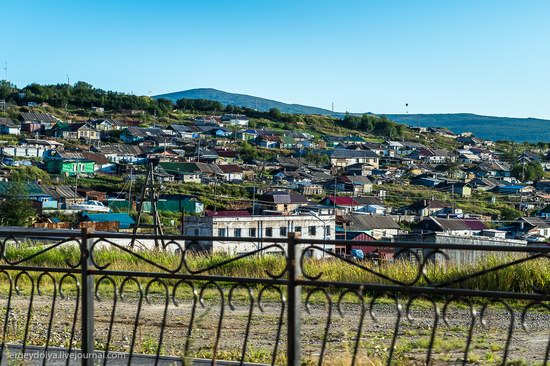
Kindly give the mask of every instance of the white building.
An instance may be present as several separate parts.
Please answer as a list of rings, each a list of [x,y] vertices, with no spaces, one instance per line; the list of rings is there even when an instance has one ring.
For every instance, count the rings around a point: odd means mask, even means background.
[[[193,236],[207,236],[245,238],[258,238],[259,242],[247,242],[199,241],[197,249],[215,252],[226,252],[234,254],[249,252],[269,245],[269,239],[286,239],[291,232],[300,232],[303,239],[335,240],[335,220],[334,215],[315,215],[309,214],[276,216],[260,215],[251,216],[247,211],[220,211],[215,213],[210,212],[204,217],[185,217],[184,222],[184,235]],[[326,245],[326,250],[334,250],[334,245]],[[268,251],[279,252],[281,249],[273,248]],[[323,253],[312,253],[317,256]],[[260,242],[263,238],[264,243]]]

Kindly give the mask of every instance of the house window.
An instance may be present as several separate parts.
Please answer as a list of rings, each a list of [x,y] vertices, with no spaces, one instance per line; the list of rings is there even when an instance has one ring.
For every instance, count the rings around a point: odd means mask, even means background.
[[[235,230],[234,228],[234,237],[241,237],[241,230],[240,228],[236,228]]]
[[[314,236],[316,235],[316,226],[309,226],[309,231],[308,229],[309,235]]]
[[[286,237],[287,235],[287,228],[285,227],[280,227],[279,229],[279,233],[281,237]]]
[[[194,235],[197,236],[199,235],[199,230],[200,229],[196,228],[194,230]]]
[[[300,226],[296,226],[294,231],[300,233],[302,232],[302,227]]]
[[[325,236],[329,237],[331,233],[330,226],[326,225],[328,226],[325,226]]]
[[[225,237],[226,235],[226,230],[225,228],[222,228],[218,229],[218,236],[221,237]]]
[[[249,231],[249,237],[256,237],[256,228],[250,228]]]
[[[266,237],[272,237],[273,235],[273,229],[271,227],[267,227],[265,230],[265,233]]]

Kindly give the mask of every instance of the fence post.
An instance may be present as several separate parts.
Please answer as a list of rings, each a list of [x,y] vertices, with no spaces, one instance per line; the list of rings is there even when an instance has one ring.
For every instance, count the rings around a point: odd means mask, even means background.
[[[300,366],[301,362],[301,286],[296,284],[296,280],[302,275],[301,264],[302,245],[296,243],[301,234],[294,232],[288,234],[287,249],[288,272],[287,295],[288,300],[287,319],[287,365],[292,366]]]
[[[82,366],[92,366],[94,361],[92,355],[94,352],[94,276],[89,274],[88,271],[92,266],[90,252],[92,241],[88,236],[88,228],[82,228],[81,235],[80,249],[81,253],[81,313],[82,333],[81,338]]]

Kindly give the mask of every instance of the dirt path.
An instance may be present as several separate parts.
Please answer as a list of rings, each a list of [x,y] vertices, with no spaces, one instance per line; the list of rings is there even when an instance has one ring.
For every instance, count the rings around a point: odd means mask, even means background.
[[[516,312],[508,359],[516,365],[533,365],[542,364],[550,334],[550,314],[532,313],[527,318],[530,328],[527,333],[519,326],[521,315]],[[434,311],[421,306],[410,313],[415,319],[412,323],[403,315],[401,319],[394,358],[398,364],[421,364],[425,359],[434,320]],[[384,304],[375,307],[376,323],[367,312],[364,320],[360,339],[359,364],[378,364],[376,360],[385,360],[390,346],[397,316],[395,306]],[[468,360],[473,364],[496,364],[502,359],[510,323],[510,315],[501,309],[491,310],[487,317],[488,329],[481,327],[478,314]],[[345,304],[342,309],[343,318],[333,306],[325,354],[327,364],[350,364],[360,317],[360,307],[356,304]],[[436,339],[433,346],[433,364],[440,365],[460,364],[464,351],[470,317],[465,309],[454,308],[448,312],[449,325],[445,325],[440,317]],[[270,363],[274,348],[281,305],[275,302],[266,302],[263,314],[255,304],[251,320],[246,361]],[[233,310],[225,303],[218,354],[221,359],[239,359],[242,349],[249,308],[247,302],[238,302]],[[217,332],[221,310],[220,301],[206,300],[204,308],[197,304],[193,334],[189,347],[194,357],[212,357],[212,346]],[[144,302],[141,310],[134,348],[135,352],[152,354],[156,352],[165,307],[160,298],[153,298],[151,305]],[[191,311],[191,302],[184,302],[179,307],[169,304],[166,316],[166,322],[161,353],[169,355],[183,355]],[[309,315],[304,309],[302,317],[303,322],[301,336],[305,358],[315,360],[320,352],[327,316],[327,308],[322,304],[312,304]],[[137,309],[136,299],[117,302],[110,349],[128,352],[132,339],[133,326]],[[50,341],[51,346],[68,346],[73,323],[74,301],[58,299],[54,311],[54,319]],[[51,301],[49,297],[35,297],[28,339],[28,344],[43,345],[46,338]],[[28,298],[14,297],[12,304],[13,312],[8,325],[8,342],[13,343],[22,343],[27,316]],[[103,349],[106,345],[110,318],[113,307],[112,299],[106,298],[95,304],[95,316],[96,348]],[[284,323],[277,352],[277,363],[284,363],[286,332]],[[79,321],[76,325],[76,340],[79,339]]]

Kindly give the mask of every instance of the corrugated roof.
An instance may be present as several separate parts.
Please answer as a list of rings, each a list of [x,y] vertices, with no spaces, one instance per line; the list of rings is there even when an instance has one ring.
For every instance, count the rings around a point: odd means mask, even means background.
[[[344,220],[348,223],[348,227],[352,230],[360,230],[383,229],[400,229],[400,225],[390,217],[386,216],[372,215],[355,215],[345,215]]]
[[[124,229],[129,228],[135,224],[135,220],[127,213],[89,213],[85,212],[81,215],[85,220],[86,218],[93,222],[119,222],[119,228]]]
[[[215,211],[217,212],[211,211],[207,211],[204,216],[211,217],[248,217],[252,215],[247,211],[245,210],[228,210],[226,211]]]

